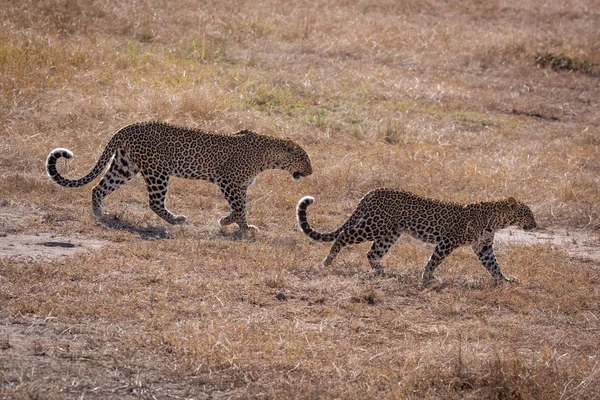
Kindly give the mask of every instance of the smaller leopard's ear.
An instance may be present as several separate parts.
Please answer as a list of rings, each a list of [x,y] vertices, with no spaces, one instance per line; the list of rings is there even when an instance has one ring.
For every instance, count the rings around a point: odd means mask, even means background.
[[[509,197],[508,200],[507,200],[511,210],[515,211],[518,207],[518,203],[516,199],[512,197]]]

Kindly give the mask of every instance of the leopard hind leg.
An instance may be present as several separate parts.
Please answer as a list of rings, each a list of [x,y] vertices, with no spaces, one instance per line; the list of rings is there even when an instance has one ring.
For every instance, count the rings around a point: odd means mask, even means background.
[[[376,239],[374,240],[370,250],[367,255],[371,268],[373,268],[378,275],[383,275],[384,270],[380,263],[381,260],[389,250],[393,244],[397,241],[401,234],[391,234]]]
[[[325,260],[323,261],[323,265],[327,267],[332,264],[337,255],[343,247],[350,245],[357,244],[370,240],[365,234],[364,230],[359,228],[354,227],[350,227],[345,229],[339,234],[331,248],[329,253]]]
[[[102,217],[102,203],[103,199],[133,178],[139,171],[139,169],[136,164],[132,161],[126,151],[121,149],[117,150],[108,170],[100,181],[92,190],[92,208],[93,214],[97,217]]]

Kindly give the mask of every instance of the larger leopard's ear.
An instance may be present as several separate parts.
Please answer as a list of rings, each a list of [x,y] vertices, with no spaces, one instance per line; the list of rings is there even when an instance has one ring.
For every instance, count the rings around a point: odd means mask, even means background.
[[[296,146],[294,142],[289,138],[285,138],[286,151],[291,152],[295,149]]]
[[[508,201],[509,206],[512,211],[515,211],[518,207],[519,203],[518,202],[515,198],[511,197],[509,197],[507,201]]]

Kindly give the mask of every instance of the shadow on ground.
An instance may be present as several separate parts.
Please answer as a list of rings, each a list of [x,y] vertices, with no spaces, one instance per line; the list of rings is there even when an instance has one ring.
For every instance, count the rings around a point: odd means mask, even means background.
[[[126,221],[115,215],[104,216],[98,223],[98,224],[108,229],[112,229],[124,231],[134,234],[139,235],[142,240],[158,240],[172,238],[166,228],[158,226],[139,226]]]

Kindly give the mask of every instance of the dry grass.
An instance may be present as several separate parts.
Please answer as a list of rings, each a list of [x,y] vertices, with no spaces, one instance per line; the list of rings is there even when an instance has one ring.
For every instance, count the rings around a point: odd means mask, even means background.
[[[47,262],[0,259],[0,398],[222,398],[597,398],[600,391],[600,272],[597,263],[569,258],[559,247],[523,245],[499,248],[498,257],[507,274],[521,278],[521,285],[494,287],[472,253],[460,249],[441,265],[439,275],[448,285],[437,291],[421,289],[418,277],[432,248],[402,239],[384,260],[388,275],[374,278],[366,265],[364,245],[344,250],[329,270],[319,265],[328,250],[297,232],[293,210],[300,196],[312,194],[311,221],[322,231],[342,223],[365,192],[380,185],[404,188],[430,197],[465,202],[514,196],[531,205],[541,226],[598,229],[600,213],[600,125],[598,76],[581,68],[542,68],[539,55],[558,55],[578,67],[600,65],[600,14],[593,0],[536,2],[340,1],[197,2],[188,0],[119,2],[83,0],[19,1],[0,5],[0,219],[3,233],[46,231],[85,234],[109,241],[105,251]],[[120,229],[97,224],[90,216],[90,188],[68,190],[50,183],[44,172],[44,158],[53,147],[70,147],[76,159],[58,166],[72,177],[85,174],[113,132],[128,123],[150,118],[227,132],[247,128],[297,139],[311,155],[315,174],[297,184],[282,172],[265,172],[250,190],[249,220],[262,230],[253,240],[237,241],[215,224],[227,208],[215,185],[175,179],[170,187],[169,207],[192,221],[185,227],[167,227],[147,208],[145,190],[139,178],[107,199],[104,207],[124,221]]]

